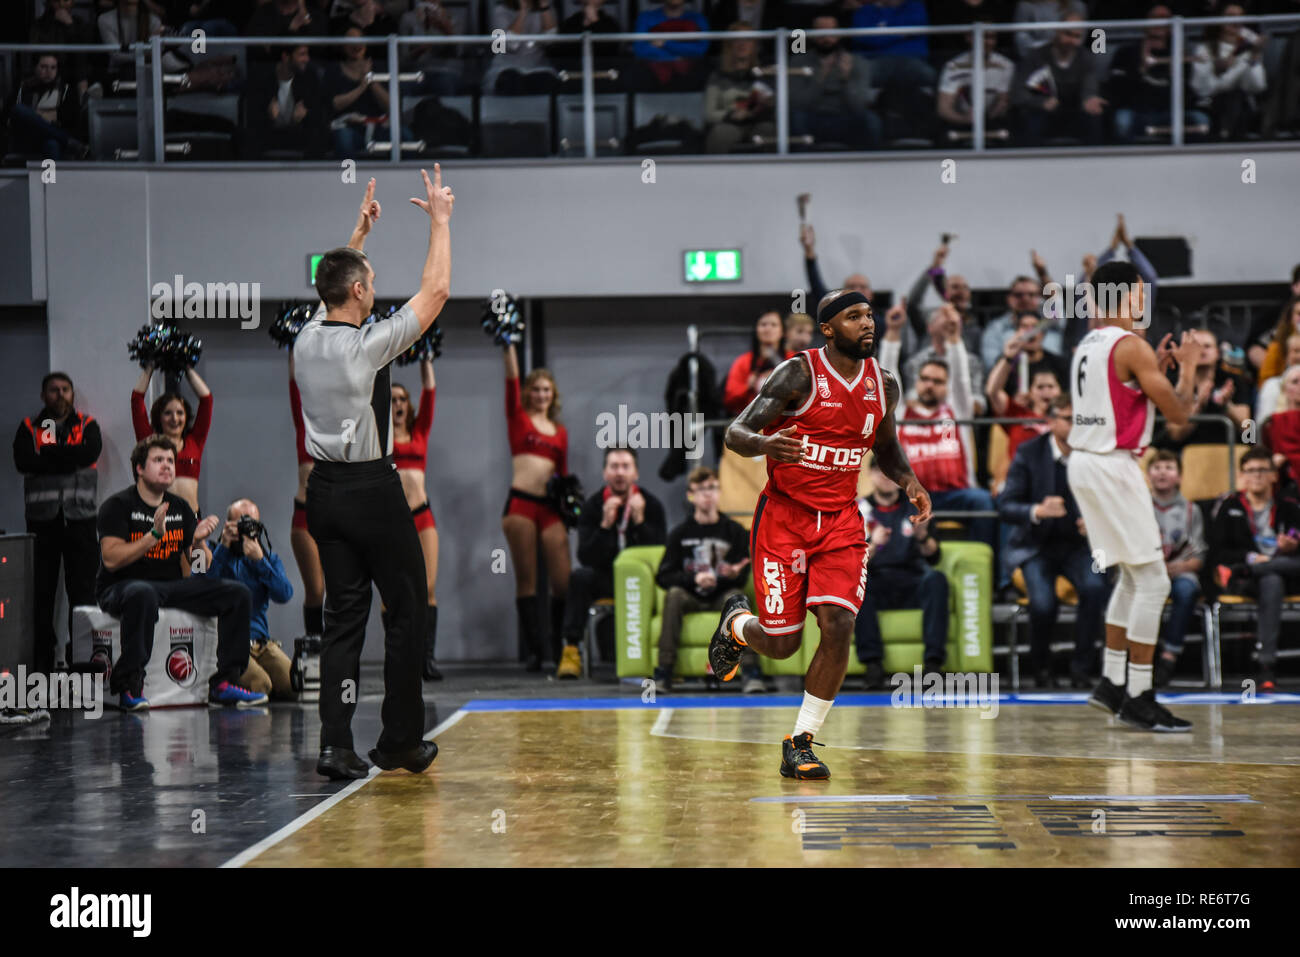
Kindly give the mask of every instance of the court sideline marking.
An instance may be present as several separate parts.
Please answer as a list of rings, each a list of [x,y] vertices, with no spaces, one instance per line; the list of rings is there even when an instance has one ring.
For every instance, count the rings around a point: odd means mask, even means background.
[[[315,819],[359,790],[383,772],[377,767],[372,767],[368,777],[355,780],[342,789],[268,836],[221,864],[219,868],[239,868],[293,834]],[[464,708],[460,708],[424,736],[423,740],[431,740],[460,722],[468,713]]]

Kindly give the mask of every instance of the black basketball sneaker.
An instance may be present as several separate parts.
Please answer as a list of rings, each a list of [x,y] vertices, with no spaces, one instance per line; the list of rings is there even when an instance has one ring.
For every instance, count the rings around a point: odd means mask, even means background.
[[[815,754],[811,749],[812,745],[825,746],[814,741],[812,733],[806,732],[796,736],[787,735],[783,742],[783,759],[779,770],[783,777],[805,780],[824,780],[830,777],[829,769]]]
[[[1156,701],[1154,689],[1150,688],[1135,697],[1126,697],[1118,715],[1120,722],[1140,730],[1159,732],[1189,732],[1192,726],[1191,722],[1176,717]]]
[[[732,637],[731,624],[737,616],[750,611],[746,597],[742,594],[737,594],[728,599],[722,610],[718,628],[711,640],[708,651],[709,661],[715,676],[721,681],[729,681],[736,675],[745,646]]]
[[[1107,677],[1103,676],[1087,702],[1088,705],[1116,716],[1120,711],[1125,699],[1125,689],[1112,683]]]

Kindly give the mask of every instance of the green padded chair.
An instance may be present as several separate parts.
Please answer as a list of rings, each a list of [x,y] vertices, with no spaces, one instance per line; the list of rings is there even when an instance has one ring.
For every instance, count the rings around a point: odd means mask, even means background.
[[[947,670],[968,672],[992,671],[992,550],[985,544],[973,542],[945,542],[939,567],[949,579],[951,608]],[[620,677],[651,677],[656,663],[664,593],[653,581],[665,547],[661,546],[635,546],[621,552],[614,563],[617,647],[617,672]],[[923,664],[920,610],[881,612],[881,624],[885,653],[883,665],[887,672],[911,671],[914,666]],[[686,614],[675,672],[679,676],[701,676],[707,673],[707,647],[717,625],[717,611]],[[805,675],[821,637],[812,611],[807,617],[801,651],[785,661],[760,657],[765,675]],[[849,673],[863,673],[864,667],[851,650]],[[752,576],[748,577],[745,590],[753,604]]]

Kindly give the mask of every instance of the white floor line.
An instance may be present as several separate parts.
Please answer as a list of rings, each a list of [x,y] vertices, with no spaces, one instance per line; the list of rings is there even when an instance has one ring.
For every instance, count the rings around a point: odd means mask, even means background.
[[[281,841],[295,833],[313,820],[358,791],[382,772],[378,767],[372,767],[369,776],[356,780],[275,832],[220,865],[221,868],[236,868],[241,867]],[[463,709],[459,709],[424,736],[424,740],[430,740],[457,724],[470,713]]]
[[[658,736],[666,736],[667,729],[673,714],[673,709],[664,707],[661,711],[652,728],[650,734]]]

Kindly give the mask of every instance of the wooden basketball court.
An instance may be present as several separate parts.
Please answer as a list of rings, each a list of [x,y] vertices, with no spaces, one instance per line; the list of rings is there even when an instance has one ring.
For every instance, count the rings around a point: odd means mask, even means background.
[[[793,726],[799,699],[675,696],[650,705],[632,698],[472,701],[435,729],[440,755],[426,774],[374,773],[228,862],[235,866],[1074,866],[1296,866],[1300,853],[1300,695],[1275,695],[1244,704],[1231,695],[1163,695],[1175,712],[1196,722],[1190,735],[1153,735],[1129,730],[1084,705],[1082,695],[1003,696],[995,716],[977,709],[891,708],[887,695],[843,695],[818,738],[833,778],[828,782],[791,782],[777,775],[781,739]]]

